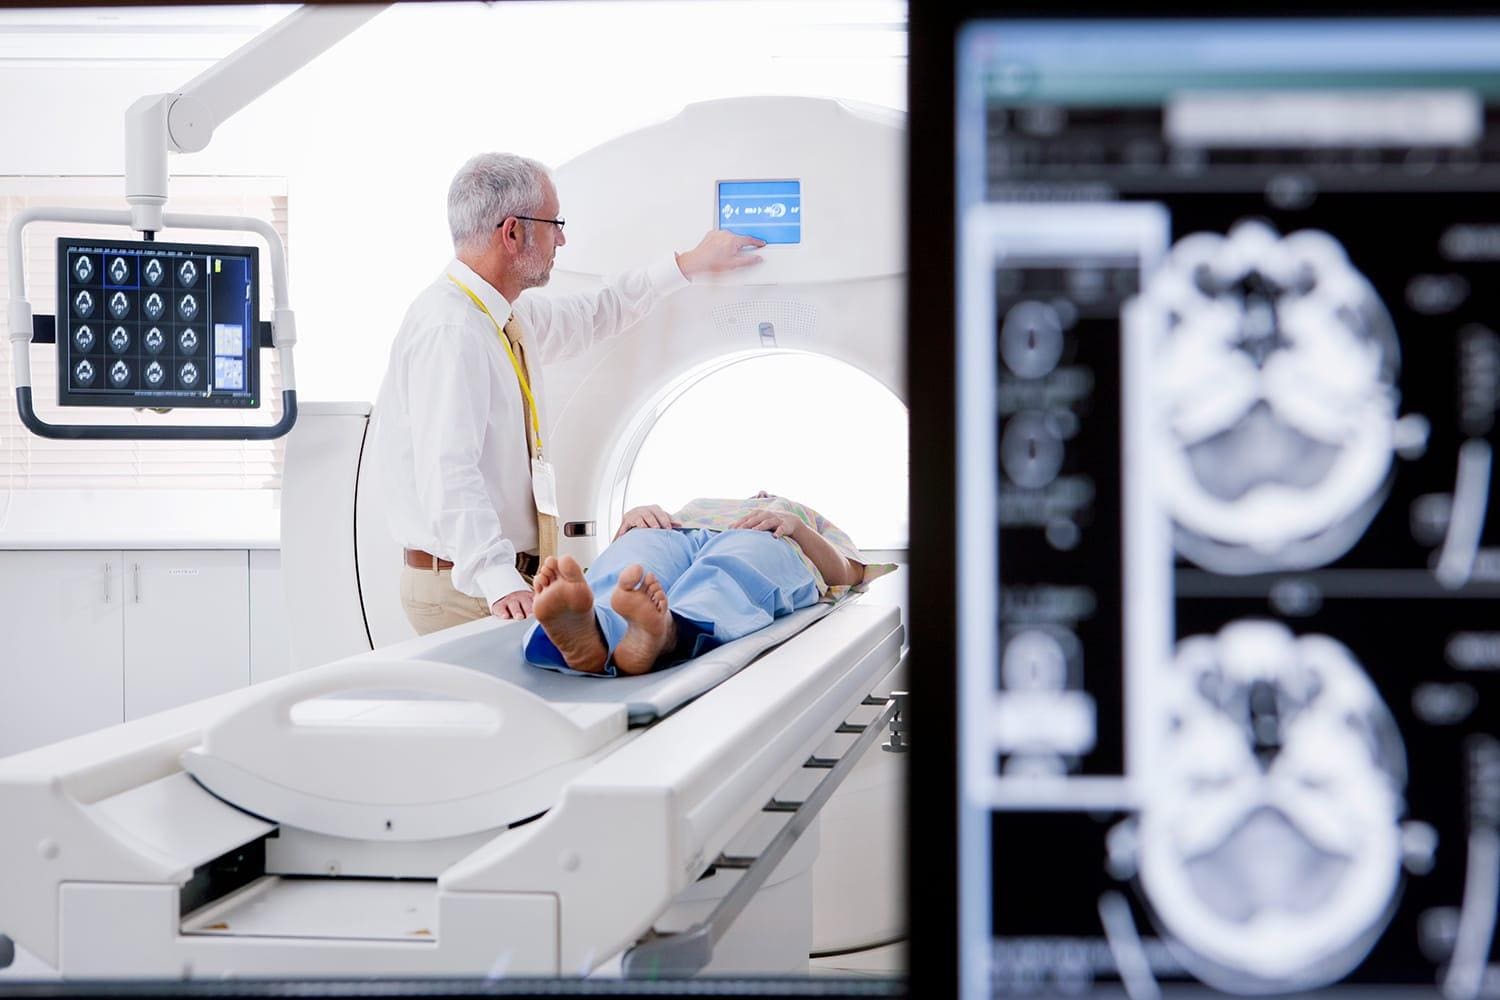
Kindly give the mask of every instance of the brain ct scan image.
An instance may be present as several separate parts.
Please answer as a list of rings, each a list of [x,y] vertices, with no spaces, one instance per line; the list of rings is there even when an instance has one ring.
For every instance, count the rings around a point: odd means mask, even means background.
[[[127,283],[131,276],[131,265],[123,256],[116,256],[111,259],[108,269],[108,273],[112,283],[119,285]]]
[[[93,329],[87,325],[81,325],[75,328],[73,336],[74,345],[79,352],[86,353],[93,349],[96,341]]]
[[[1369,282],[1351,267],[1341,245],[1329,234],[1308,229],[1283,237],[1263,223],[1246,220],[1223,236],[1201,232],[1180,240],[1144,288],[1132,317],[1156,343],[1153,364],[1161,490],[1179,532],[1179,549],[1196,562],[1222,572],[1257,572],[1272,568],[1306,568],[1332,561],[1355,543],[1384,496],[1392,467],[1398,399],[1394,384],[1401,357],[1392,321]]]
[[[143,343],[147,351],[152,354],[159,354],[165,345],[166,340],[165,336],[158,327],[151,327],[147,331],[143,338]]]
[[[196,284],[199,274],[199,268],[192,259],[182,261],[177,270],[178,282],[185,287],[191,287]]]
[[[109,297],[109,307],[110,315],[117,320],[125,318],[130,310],[130,301],[124,292],[117,291]]]
[[[87,289],[77,293],[73,300],[73,306],[76,315],[81,318],[87,318],[92,315],[95,305],[95,298]]]
[[[160,386],[163,382],[165,378],[165,370],[159,361],[152,360],[147,366],[144,371],[144,378],[147,385],[154,388]]]
[[[1205,981],[1238,992],[1284,991],[1325,985],[1342,977],[1364,958],[1391,914],[1403,863],[1401,816],[1406,773],[1404,746],[1391,714],[1348,648],[1326,635],[1297,636],[1278,622],[1249,620],[1230,624],[1216,634],[1181,641],[1161,698],[1158,742],[1139,817],[1139,877],[1144,896],[1184,965]]]
[[[1469,45],[1500,53],[1500,21],[1456,16],[1318,19],[1264,15],[1245,18],[979,18],[956,35],[957,465],[957,621],[961,894],[988,893],[959,906],[969,999],[997,995],[1256,996],[1423,988],[1453,1000],[1500,996],[1500,478],[1493,455],[1500,440],[1500,95],[1489,56],[1470,66],[1452,55]]]
[[[191,320],[198,314],[198,303],[196,297],[191,294],[186,294],[179,300],[178,307],[178,314],[184,320]]]
[[[195,362],[187,361],[182,363],[178,369],[178,380],[181,387],[189,389],[197,388],[201,377],[201,370]]]
[[[200,340],[198,333],[193,328],[189,327],[180,331],[177,338],[179,349],[184,353],[193,353],[199,348]]]
[[[78,282],[83,283],[87,283],[94,277],[94,265],[88,255],[79,255],[76,259],[73,268],[73,272]]]
[[[161,295],[153,292],[147,296],[144,305],[144,309],[148,318],[154,321],[160,318],[164,310],[165,306]]]
[[[1062,358],[1064,347],[1064,320],[1055,304],[1026,299],[1016,304],[1006,312],[1001,330],[1000,351],[1005,365],[1017,376],[1031,379],[1044,377],[1054,369]]]
[[[88,387],[92,385],[97,373],[94,365],[88,358],[78,362],[73,369],[73,376],[76,384],[82,387]]]
[[[147,284],[153,287],[160,285],[166,273],[165,269],[160,259],[154,257],[147,260],[142,270],[143,275]]]
[[[118,359],[112,363],[109,369],[110,384],[118,388],[127,386],[131,378],[131,366],[123,359]]]

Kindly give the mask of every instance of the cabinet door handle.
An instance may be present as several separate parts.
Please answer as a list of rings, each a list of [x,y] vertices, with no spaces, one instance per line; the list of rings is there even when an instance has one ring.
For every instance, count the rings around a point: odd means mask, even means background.
[[[112,602],[112,563],[106,562],[104,569],[104,602],[107,604]]]
[[[135,595],[134,600],[138,605],[141,601],[141,588],[140,563],[132,563],[133,567],[134,587]]]

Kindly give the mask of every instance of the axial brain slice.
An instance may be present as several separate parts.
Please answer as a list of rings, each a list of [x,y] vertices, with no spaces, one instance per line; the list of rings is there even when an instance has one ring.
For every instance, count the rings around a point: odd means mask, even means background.
[[[1265,224],[1251,221],[1236,225],[1227,236],[1200,232],[1181,239],[1147,282],[1136,309],[1155,330],[1151,373],[1157,482],[1178,530],[1179,547],[1186,556],[1215,571],[1237,573],[1321,565],[1343,554],[1369,523],[1388,481],[1392,459],[1399,354],[1392,322],[1368,281],[1352,267],[1342,247],[1329,234],[1308,230],[1282,237]]]
[[[1173,946],[1194,973],[1214,985],[1237,992],[1308,988],[1341,977],[1363,958],[1387,919],[1398,883],[1405,769],[1400,734],[1378,693],[1347,647],[1325,635],[1295,636],[1279,622],[1248,620],[1229,624],[1216,635],[1184,639],[1160,686],[1160,725],[1140,814],[1141,888]]]

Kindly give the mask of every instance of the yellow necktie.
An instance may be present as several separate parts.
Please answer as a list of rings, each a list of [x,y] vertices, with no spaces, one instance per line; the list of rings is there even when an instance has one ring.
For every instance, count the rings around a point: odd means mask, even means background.
[[[503,331],[514,353],[524,379],[528,385],[534,385],[530,375],[524,343],[524,328],[513,313],[503,327]],[[557,517],[537,511],[538,535],[538,557],[543,560],[557,553],[558,535]],[[531,407],[523,405],[523,416],[529,456],[534,459],[537,455],[537,429],[533,425]]]

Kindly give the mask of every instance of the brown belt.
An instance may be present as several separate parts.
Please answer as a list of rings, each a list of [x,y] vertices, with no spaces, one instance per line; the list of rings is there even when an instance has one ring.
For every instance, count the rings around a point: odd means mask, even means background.
[[[408,548],[404,550],[404,561],[407,566],[417,569],[437,570],[450,569],[454,566],[452,561],[438,557],[422,550]],[[515,562],[517,570],[525,576],[534,576],[540,564],[540,559],[535,553],[517,553]]]

